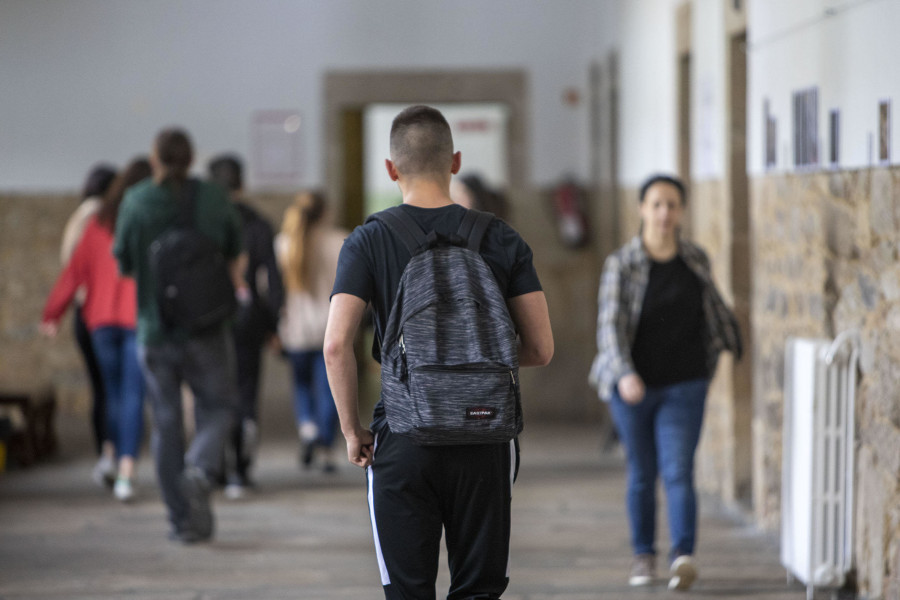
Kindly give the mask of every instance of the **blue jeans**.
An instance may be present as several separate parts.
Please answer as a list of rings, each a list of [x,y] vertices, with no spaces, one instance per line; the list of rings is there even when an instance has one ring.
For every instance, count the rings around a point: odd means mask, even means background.
[[[126,456],[136,458],[140,447],[143,430],[143,407],[144,385],[137,354],[135,329],[110,326],[98,328],[91,333],[92,346],[99,366],[106,394],[105,421],[106,436],[113,444],[119,457]]]
[[[316,423],[318,430],[318,438],[317,443],[325,447],[330,447],[334,441],[337,413],[333,398],[327,378],[323,351],[319,350],[291,351],[287,353],[293,371],[295,413],[298,424],[309,422]]]
[[[672,545],[671,556],[694,553],[697,524],[697,504],[694,483],[694,455],[699,441],[709,381],[704,378],[666,386],[648,388],[642,402],[636,405],[627,405],[615,389],[610,404],[611,413],[627,454],[628,478],[626,498],[634,554],[655,554],[656,502],[656,483],[659,475],[662,479],[666,494],[670,535]]]
[[[184,529],[189,521],[188,503],[181,490],[181,478],[186,467],[200,468],[211,481],[220,474],[226,440],[231,429],[235,410],[238,403],[234,345],[230,330],[223,328],[218,331],[189,338],[185,341],[170,341],[138,348],[146,382],[148,399],[153,409],[153,448],[159,485],[170,521],[176,530]],[[182,383],[187,383],[194,396],[195,435],[186,451],[182,407]]]

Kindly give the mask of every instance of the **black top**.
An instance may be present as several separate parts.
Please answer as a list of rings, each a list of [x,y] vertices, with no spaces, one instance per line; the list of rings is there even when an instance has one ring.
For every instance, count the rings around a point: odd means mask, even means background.
[[[680,256],[667,262],[651,261],[650,273],[635,339],[632,349],[632,357],[637,372],[648,386],[668,385],[708,376],[703,338],[704,316],[702,304],[702,284]]]
[[[278,319],[284,300],[284,289],[274,250],[274,235],[272,225],[255,210],[241,201],[235,204],[241,219],[243,242],[248,258],[248,262],[244,277],[251,292],[252,302],[250,306],[242,306],[235,320],[235,331],[239,338],[251,343],[251,339],[260,344],[268,334],[277,332]]]
[[[380,363],[380,350],[382,338],[402,274],[411,256],[404,243],[391,232],[384,223],[373,221],[356,228],[345,241],[340,254],[332,295],[340,293],[352,294],[371,304],[375,336],[372,349],[373,358]],[[480,253],[497,279],[500,289],[507,299],[542,289],[532,262],[532,251],[518,233],[500,219],[493,219],[481,243]],[[466,211],[464,207],[455,204],[433,209],[422,208],[403,204],[402,208],[428,233],[432,231],[448,236],[456,233]],[[376,405],[373,429],[377,430],[383,417],[383,409],[380,402]]]

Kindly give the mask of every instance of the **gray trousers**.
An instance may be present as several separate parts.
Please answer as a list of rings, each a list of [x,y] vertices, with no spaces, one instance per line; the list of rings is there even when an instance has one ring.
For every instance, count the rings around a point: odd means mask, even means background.
[[[186,467],[198,467],[211,479],[216,477],[221,469],[224,446],[231,428],[235,408],[238,403],[234,344],[229,330],[223,328],[219,331],[191,338],[182,342],[167,342],[139,347],[139,356],[145,379],[147,397],[152,408],[154,428],[152,442],[158,481],[171,523],[176,530],[182,530],[188,521],[188,506],[181,490],[181,478]],[[195,434],[186,450],[181,388],[182,382],[188,385],[194,397]]]

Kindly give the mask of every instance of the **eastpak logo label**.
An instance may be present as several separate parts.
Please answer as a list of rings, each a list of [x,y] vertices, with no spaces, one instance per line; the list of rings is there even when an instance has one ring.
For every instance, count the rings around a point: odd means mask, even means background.
[[[491,419],[497,416],[497,411],[495,408],[487,407],[471,407],[466,409],[466,419]]]

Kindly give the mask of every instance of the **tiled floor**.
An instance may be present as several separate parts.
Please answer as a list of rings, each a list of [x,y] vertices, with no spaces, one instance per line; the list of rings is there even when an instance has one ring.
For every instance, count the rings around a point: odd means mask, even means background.
[[[299,471],[293,440],[264,443],[257,476],[260,489],[252,498],[235,503],[216,496],[217,538],[212,544],[183,547],[167,540],[163,509],[154,486],[151,461],[145,459],[140,467],[140,498],[130,506],[120,504],[90,482],[91,459],[87,453],[0,475],[0,600],[36,599],[99,600],[115,598],[192,600],[271,599],[373,600],[382,597],[368,519],[363,472],[345,463],[335,475]],[[689,594],[667,592],[665,582],[637,591],[625,584],[630,561],[623,501],[624,475],[620,456],[600,454],[597,430],[587,427],[528,429],[522,437],[522,469],[514,490],[511,583],[504,597],[509,600],[565,600],[679,598],[802,600],[806,592],[799,584],[789,585],[779,564],[777,541],[703,505],[698,556],[701,577]],[[439,599],[445,596],[449,578],[443,565],[437,585]],[[665,534],[659,548],[666,550]]]

